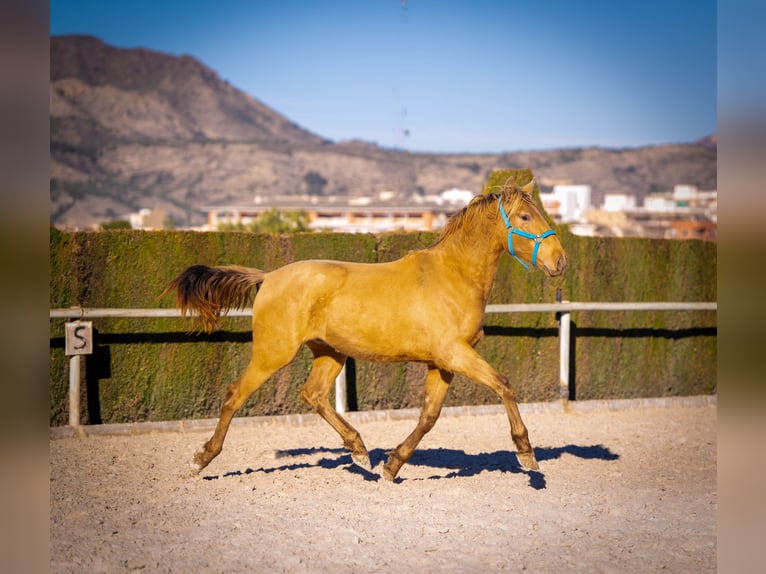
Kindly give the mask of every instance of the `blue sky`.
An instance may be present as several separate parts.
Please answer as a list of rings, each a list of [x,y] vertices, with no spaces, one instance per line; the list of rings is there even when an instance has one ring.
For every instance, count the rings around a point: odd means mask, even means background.
[[[220,76],[310,131],[335,141],[356,138],[413,151],[458,152],[495,152],[584,146],[625,147],[691,141],[716,132],[716,0],[463,0],[301,0],[243,1],[52,0],[50,4],[50,34],[91,34],[119,47],[143,47],[173,54],[190,54],[218,72]]]

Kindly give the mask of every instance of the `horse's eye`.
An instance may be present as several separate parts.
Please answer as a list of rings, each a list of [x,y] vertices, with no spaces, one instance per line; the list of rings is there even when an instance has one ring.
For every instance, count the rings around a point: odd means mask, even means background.
[[[521,220],[525,222],[529,222],[531,219],[529,215],[525,213],[521,214],[520,215]]]

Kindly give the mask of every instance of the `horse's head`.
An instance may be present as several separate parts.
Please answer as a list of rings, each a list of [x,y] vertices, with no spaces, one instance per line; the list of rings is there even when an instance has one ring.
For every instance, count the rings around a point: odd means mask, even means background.
[[[507,246],[510,254],[526,268],[535,267],[541,268],[548,276],[558,276],[563,274],[567,263],[566,254],[558,238],[532,199],[531,193],[535,182],[533,180],[522,188],[507,184],[497,198],[500,213],[507,232]]]

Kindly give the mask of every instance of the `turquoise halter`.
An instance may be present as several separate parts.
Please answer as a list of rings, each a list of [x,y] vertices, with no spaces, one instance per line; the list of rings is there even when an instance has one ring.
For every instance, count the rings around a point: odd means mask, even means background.
[[[541,243],[546,238],[556,233],[553,229],[549,229],[541,234],[537,235],[518,229],[513,228],[510,223],[509,219],[503,207],[500,195],[497,198],[501,214],[503,218],[508,234],[507,238],[509,253],[513,257],[529,271],[530,265],[524,262],[515,252],[513,246],[513,235],[515,234],[525,238],[531,239],[535,242],[532,255],[531,262],[532,267],[536,266],[537,253]]]

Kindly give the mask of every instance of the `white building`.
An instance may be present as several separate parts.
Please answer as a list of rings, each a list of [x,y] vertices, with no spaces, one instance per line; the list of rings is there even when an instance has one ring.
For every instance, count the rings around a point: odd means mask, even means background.
[[[443,201],[452,205],[459,205],[463,206],[468,204],[475,195],[472,191],[455,188],[451,188],[442,192],[440,195]]]
[[[564,223],[574,222],[582,220],[586,211],[591,207],[591,186],[587,185],[556,185],[553,189],[552,193],[545,194],[541,193],[540,197],[543,204],[550,215],[559,222]]]
[[[676,203],[674,199],[664,194],[649,194],[644,199],[644,209],[648,212],[659,212],[663,213],[675,211]]]
[[[689,201],[697,198],[698,192],[696,186],[686,185],[675,185],[672,196],[677,205],[684,203],[688,204]]]
[[[451,188],[438,194],[420,195],[413,195],[411,201],[419,204],[424,203],[442,206],[447,205],[462,207],[468,204],[475,195],[472,191],[455,188]]]
[[[129,214],[128,219],[132,229],[147,230],[163,229],[166,216],[164,210],[160,209],[141,208],[138,212]]]
[[[634,195],[613,193],[609,193],[604,195],[603,209],[604,211],[613,212],[619,212],[628,210],[632,210],[636,208],[636,198]]]

